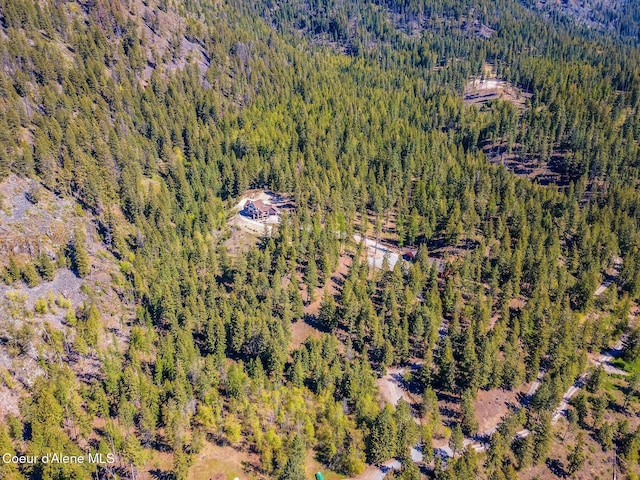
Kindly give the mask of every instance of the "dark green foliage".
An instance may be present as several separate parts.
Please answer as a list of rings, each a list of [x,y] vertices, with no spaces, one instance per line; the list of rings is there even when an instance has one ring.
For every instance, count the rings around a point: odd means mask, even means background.
[[[421,480],[422,476],[419,468],[416,464],[411,461],[406,461],[403,466],[400,472],[396,477],[397,480]]]
[[[528,468],[532,464],[534,451],[533,450],[533,437],[530,435],[519,439],[514,442],[513,448],[516,458],[518,462],[518,469],[520,470]]]
[[[367,440],[367,461],[371,463],[377,463],[385,461],[393,457],[398,450],[397,437],[397,425],[394,417],[392,408],[386,405],[380,412],[374,420],[370,429],[370,434]]]
[[[580,425],[585,426],[586,419],[588,415],[589,409],[588,411],[587,397],[584,393],[580,393],[572,399],[570,403],[574,406],[577,415],[578,421]]]
[[[395,415],[395,422],[397,430],[397,446],[396,455],[400,458],[410,458],[410,449],[416,445],[419,435],[418,426],[413,418],[410,405],[403,399],[401,399],[396,406]]]
[[[326,291],[322,301],[320,305],[320,309],[318,319],[321,325],[325,327],[327,330],[332,331],[338,326],[337,310],[335,301],[332,295]]]
[[[454,460],[451,468],[453,477],[457,479],[466,480],[470,480],[478,478],[479,470],[479,461],[478,456],[473,449],[467,449],[462,456]]]
[[[438,383],[441,388],[446,391],[451,392],[455,391],[455,377],[456,379],[455,365],[451,343],[449,335],[444,338],[444,345],[439,348],[439,354],[437,362],[438,368]]]
[[[596,394],[600,391],[602,385],[604,373],[604,368],[600,365],[592,371],[587,382],[586,388],[588,392]]]
[[[475,408],[473,402],[473,396],[470,391],[466,391],[462,396],[461,407],[462,419],[461,424],[461,428],[464,434],[468,436],[471,436],[477,432],[478,428],[478,423],[475,416]]]
[[[452,429],[451,436],[449,440],[449,446],[452,451],[454,456],[462,451],[463,445],[464,435],[460,426],[461,425],[456,423]]]
[[[533,457],[535,462],[539,463],[546,459],[550,450],[552,439],[552,435],[551,414],[548,412],[542,412],[533,432]]]
[[[36,268],[39,274],[45,281],[50,281],[54,279],[55,273],[55,264],[51,261],[50,257],[46,253],[42,253],[37,257],[36,262]]]

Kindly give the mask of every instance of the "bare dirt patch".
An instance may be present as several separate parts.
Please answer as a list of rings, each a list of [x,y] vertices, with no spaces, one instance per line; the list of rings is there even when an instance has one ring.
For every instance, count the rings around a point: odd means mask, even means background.
[[[568,185],[571,179],[564,170],[562,166],[564,164],[567,153],[557,148],[554,149],[549,161],[542,161],[539,156],[522,153],[520,145],[512,145],[510,152],[504,142],[498,141],[493,143],[486,142],[482,145],[482,149],[491,163],[503,165],[506,169],[519,176],[525,177],[542,185],[548,185],[552,184],[560,186],[564,186]]]
[[[265,477],[256,473],[259,469],[260,461],[257,454],[249,453],[231,446],[218,446],[211,443],[207,442],[194,460],[189,472],[188,480],[208,480],[214,478],[222,480],[232,480],[237,477],[240,478],[264,479]]]
[[[71,202],[57,197],[39,185],[35,181],[11,175],[0,184],[0,265],[7,266],[10,254],[19,262],[27,261],[40,253],[54,255],[69,242],[70,233],[79,220],[76,216]],[[37,203],[33,197],[38,197]]]
[[[520,399],[525,395],[529,388],[530,384],[525,384],[518,389],[512,391],[497,389],[486,391],[480,390],[474,403],[474,407],[479,427],[479,432],[484,432],[493,428],[510,412],[520,407]]]
[[[532,98],[532,94],[524,91],[506,81],[492,76],[488,78],[474,78],[469,81],[464,90],[464,100],[466,105],[470,106],[474,105],[480,107],[491,101],[500,99],[510,102],[517,108],[521,110],[525,109],[529,100]],[[490,75],[494,75],[491,71]]]
[[[380,390],[380,397],[386,402],[393,405],[397,405],[401,398],[411,404],[416,403],[420,400],[416,398],[405,389],[403,376],[405,372],[405,368],[389,368],[384,376],[378,379],[377,383]]]
[[[43,371],[41,361],[62,361],[70,365],[80,381],[89,381],[100,374],[100,362],[93,350],[80,356],[73,347],[76,331],[67,315],[72,315],[85,304],[94,304],[98,309],[102,326],[98,340],[99,348],[105,348],[114,345],[121,351],[128,344],[129,329],[128,320],[133,317],[133,301],[114,279],[120,275],[120,269],[113,255],[107,251],[96,229],[95,218],[85,213],[71,200],[59,198],[34,181],[12,175],[0,183],[0,268],[12,254],[21,268],[41,253],[49,255],[53,261],[62,258],[76,227],[86,232],[86,246],[90,263],[90,271],[86,277],[80,278],[68,268],[58,268],[51,281],[40,280],[39,284],[29,286],[20,279],[9,285],[0,282],[0,366],[4,376],[0,381],[9,387],[10,394],[3,394],[0,406],[1,414],[15,411],[18,400],[25,395],[25,391]],[[52,332],[61,332],[66,345],[64,356],[52,348]]]
[[[156,480],[160,478],[170,478],[170,473],[173,467],[173,453],[167,451],[147,450],[151,457],[150,459],[141,470],[137,472],[136,478],[142,480]]]
[[[230,232],[229,236],[225,242],[225,244],[227,251],[230,255],[239,255],[245,253],[253,246],[257,245],[260,240],[260,236],[235,225],[230,225]]]
[[[336,296],[340,293],[342,285],[347,275],[353,260],[351,255],[347,253],[343,253],[339,258],[338,266],[324,286],[316,289],[314,296],[314,301],[305,305],[304,308],[305,318],[292,324],[292,341],[290,345],[290,350],[295,350],[305,343],[308,338],[319,338],[322,332],[317,327],[317,320],[321,303],[326,291],[330,294]],[[298,278],[299,286],[302,297],[306,299],[306,288],[301,278]]]
[[[294,350],[300,347],[310,338],[320,338],[322,332],[318,329],[309,323],[303,320],[300,320],[294,323],[293,323],[291,328],[292,332],[292,339],[290,345],[290,350]]]

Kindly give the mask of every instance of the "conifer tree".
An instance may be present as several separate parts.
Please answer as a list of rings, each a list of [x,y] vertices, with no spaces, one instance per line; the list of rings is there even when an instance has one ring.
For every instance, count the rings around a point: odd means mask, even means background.
[[[338,325],[337,310],[334,298],[326,289],[320,306],[319,315],[319,321],[328,331],[332,332]]]
[[[279,476],[279,480],[298,480],[305,477],[304,463],[305,455],[304,442],[302,438],[298,433],[293,438],[289,453],[281,475]]]
[[[391,406],[387,405],[380,412],[374,420],[372,425],[370,434],[367,440],[367,458],[370,463],[377,463],[385,461],[393,457],[397,450],[397,428]]]
[[[455,458],[456,454],[461,452],[463,448],[464,435],[460,426],[457,422],[452,430],[451,436],[449,440],[449,446],[451,449]]]
[[[439,354],[437,363],[438,367],[438,383],[442,389],[448,392],[454,392],[455,388],[455,362],[450,338],[447,335],[444,339],[444,343],[439,350]]]
[[[478,428],[478,423],[475,417],[475,410],[473,402],[473,396],[471,391],[467,390],[462,394],[461,409],[462,414],[461,427],[464,434],[470,436],[476,433]]]
[[[86,235],[83,229],[77,228],[74,233],[74,236],[71,245],[72,249],[72,260],[73,266],[79,277],[85,277],[90,273],[90,262],[86,247]]]
[[[55,266],[48,255],[45,253],[43,253],[38,256],[36,263],[36,267],[39,274],[45,281],[52,281],[55,275]]]
[[[30,287],[34,287],[41,283],[41,279],[36,270],[35,266],[29,262],[23,266],[21,273],[23,281]]]
[[[567,458],[568,464],[568,468],[567,470],[570,475],[574,475],[576,473],[581,469],[584,464],[586,459],[586,455],[584,451],[584,440],[582,432],[580,432],[577,439],[576,443],[571,450]]]

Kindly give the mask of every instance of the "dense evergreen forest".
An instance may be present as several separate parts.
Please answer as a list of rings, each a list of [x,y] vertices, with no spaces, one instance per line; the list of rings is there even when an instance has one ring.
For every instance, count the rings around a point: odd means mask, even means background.
[[[585,466],[585,443],[593,436],[602,452],[617,452],[619,474],[637,479],[640,439],[636,418],[640,401],[640,336],[634,314],[640,295],[640,58],[637,1],[614,3],[596,23],[510,0],[329,0],[256,1],[172,0],[0,0],[0,180],[27,176],[59,198],[73,200],[91,221],[120,271],[114,278],[133,314],[122,318],[127,337],[122,348],[105,344],[100,310],[88,303],[65,317],[75,336],[65,339],[48,328],[31,332],[44,340],[38,360],[44,374],[24,389],[19,416],[0,411],[0,453],[44,455],[53,447],[70,455],[89,450],[117,454],[116,464],[0,464],[0,479],[196,478],[192,468],[206,445],[231,445],[258,458],[245,477],[302,480],[310,460],[348,479],[395,457],[403,467],[385,478],[417,479],[518,478],[537,466],[552,476],[553,413],[569,386],[624,334],[624,407],[608,397],[605,372],[595,369],[567,412],[568,430],[578,432],[563,468],[569,476]],[[226,240],[234,203],[249,189],[266,189],[290,195],[295,208],[284,214],[279,228],[240,254],[228,252]],[[62,268],[84,279],[98,260],[88,254],[83,230],[53,258],[35,251],[27,261],[1,251],[2,280],[13,289],[49,283]],[[482,392],[515,391],[540,377],[541,385],[524,408],[504,417],[484,454],[463,448],[463,439],[480,433],[474,403]],[[483,76],[486,68],[528,96],[522,108],[500,98],[478,107],[465,105],[463,94],[470,79]],[[416,249],[415,259],[373,269],[353,234],[389,237],[395,246]],[[376,381],[391,368],[419,365],[406,380],[421,403],[383,404]],[[495,150],[555,171],[559,180],[544,186],[487,159]],[[99,360],[99,372],[87,379],[65,363],[71,355]],[[1,347],[13,345],[12,355],[24,354],[20,329],[3,333]],[[310,321],[318,333],[293,346],[293,327]],[[347,260],[348,270],[334,295],[327,287],[334,273]],[[434,454],[441,442],[454,452],[446,462]],[[454,420],[443,419],[442,403],[455,404]],[[412,463],[409,449],[421,444],[423,462]],[[12,389],[11,374],[3,369],[1,383]],[[523,427],[533,434],[512,440]],[[312,303],[320,302],[318,314],[308,312]],[[608,280],[605,295],[593,295]]]

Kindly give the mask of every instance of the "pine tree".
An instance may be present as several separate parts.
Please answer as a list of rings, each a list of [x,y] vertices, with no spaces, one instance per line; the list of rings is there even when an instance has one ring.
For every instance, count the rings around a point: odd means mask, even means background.
[[[36,267],[41,277],[46,281],[52,281],[55,276],[55,266],[48,255],[45,253],[43,253],[38,256],[36,263]]]
[[[584,439],[581,431],[578,435],[577,442],[571,450],[567,458],[568,464],[568,468],[567,470],[570,475],[574,475],[576,473],[581,469],[584,464],[586,459],[586,455],[584,451]]]
[[[508,452],[508,442],[504,435],[501,431],[497,431],[491,438],[486,460],[485,465],[488,471],[496,475],[500,475],[504,460],[504,459]]]
[[[379,463],[387,460],[393,457],[397,451],[397,429],[392,408],[388,405],[382,409],[373,422],[367,444],[367,458],[370,463]]]
[[[473,402],[473,396],[471,391],[467,390],[462,394],[461,409],[462,414],[461,427],[464,434],[470,436],[476,433],[478,429],[478,423],[475,417],[475,410]]]
[[[423,398],[421,406],[421,414],[423,418],[428,419],[428,423],[432,425],[434,429],[438,427],[440,422],[440,413],[438,407],[438,401],[437,396],[435,392],[431,387],[426,387],[423,393]]]
[[[9,284],[10,284],[16,281],[20,278],[20,268],[14,256],[11,253],[9,256],[9,264],[6,270],[6,277]]]
[[[534,452],[534,459],[536,463],[540,463],[546,459],[550,450],[552,438],[551,414],[547,411],[541,413],[540,418],[535,428],[533,436]]]
[[[82,278],[86,277],[90,271],[90,262],[86,247],[86,235],[83,229],[77,228],[75,231],[71,246],[73,267],[78,275]]]
[[[35,267],[32,263],[28,263],[23,266],[21,273],[23,279],[26,284],[30,287],[34,287],[41,283],[41,279]]]
[[[594,394],[598,393],[602,385],[604,372],[602,365],[598,365],[591,373],[589,376],[586,387],[587,391]]]
[[[572,399],[571,403],[575,408],[578,419],[578,423],[582,426],[586,425],[586,421],[588,414],[588,407],[586,395],[584,393],[580,393]]]
[[[451,436],[449,440],[449,447],[451,448],[454,457],[463,450],[464,435],[459,424],[457,422],[452,430]]]
[[[464,335],[465,339],[461,358],[458,367],[458,385],[460,389],[464,391],[477,389],[478,385],[479,369],[479,365],[475,349],[475,344],[473,332],[473,328],[470,327],[465,330]]]
[[[337,310],[334,298],[326,289],[320,306],[319,315],[319,321],[328,331],[332,332],[338,325]]]
[[[293,438],[286,464],[283,469],[282,473],[279,477],[279,480],[299,480],[305,478],[305,471],[304,467],[305,451],[304,442],[302,438],[298,433]]]
[[[423,360],[421,364],[418,372],[417,379],[420,383],[423,388],[427,388],[431,385],[433,374],[433,354],[431,348],[427,345],[423,356]]]
[[[306,269],[304,278],[307,289],[307,300],[310,304],[315,300],[315,290],[318,286],[319,279],[318,278],[318,270],[315,259],[312,255],[308,261]]]
[[[448,392],[454,392],[456,387],[455,382],[456,375],[455,368],[455,362],[452,347],[451,340],[448,335],[444,339],[444,343],[439,350],[439,354],[437,363],[438,367],[438,383],[442,389]]]
[[[533,458],[533,446],[532,435],[527,436],[519,439],[515,442],[514,446],[514,450],[516,457],[518,461],[518,469],[520,470],[528,468],[532,464]]]
[[[404,399],[400,399],[396,407],[395,414],[395,421],[397,428],[397,448],[396,455],[400,458],[410,458],[410,450],[417,442],[419,434],[417,425],[413,418],[410,405]]]
[[[419,468],[414,462],[410,460],[404,462],[401,470],[397,477],[398,480],[421,480],[422,476]]]
[[[598,431],[598,439],[604,450],[607,451],[613,448],[614,443],[614,433],[612,425],[608,422],[604,422]]]
[[[592,426],[597,430],[600,427],[605,415],[608,399],[606,396],[595,396],[591,398],[591,414],[593,422]]]

